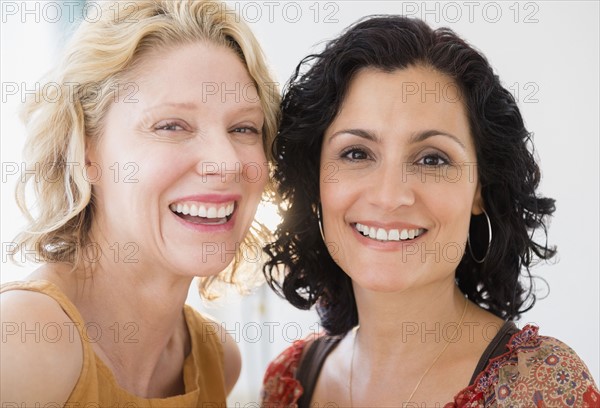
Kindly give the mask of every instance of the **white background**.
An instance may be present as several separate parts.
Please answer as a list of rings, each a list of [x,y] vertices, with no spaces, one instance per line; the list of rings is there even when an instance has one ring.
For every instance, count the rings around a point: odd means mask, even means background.
[[[320,49],[320,43],[338,35],[342,29],[362,16],[378,13],[406,14],[424,19],[433,26],[450,26],[484,53],[508,89],[515,93],[529,130],[535,132],[534,140],[543,173],[541,192],[557,200],[557,210],[550,229],[550,243],[558,245],[558,262],[540,265],[532,271],[549,284],[549,296],[539,300],[534,309],[523,316],[519,325],[532,322],[540,326],[542,334],[557,337],[575,349],[589,367],[594,378],[600,379],[599,334],[599,166],[599,2],[445,2],[364,1],[326,2],[229,2],[251,25],[263,47],[277,80],[283,85],[303,56]],[[38,13],[7,15],[6,3],[12,3],[21,9],[23,2],[6,2],[2,4],[1,78],[2,84],[1,126],[2,168],[1,200],[2,282],[23,278],[33,267],[19,268],[6,261],[6,247],[24,223],[14,203],[13,194],[17,176],[10,171],[13,163],[21,164],[20,154],[25,136],[16,114],[25,89],[32,89],[36,81],[53,63],[62,45],[63,25],[49,22],[55,16],[39,2]],[[293,340],[306,335],[317,328],[315,313],[294,310],[263,286],[252,296],[242,299],[231,294],[208,309],[240,342],[244,364],[240,380],[229,400],[230,405],[256,400],[263,372],[268,362]],[[195,288],[190,288],[189,303],[202,308]],[[548,294],[547,286],[539,279],[538,284],[540,296]],[[17,94],[7,94],[13,83],[19,88]],[[267,210],[263,212],[263,219],[272,219]],[[27,2],[29,9],[35,10],[34,2]]]

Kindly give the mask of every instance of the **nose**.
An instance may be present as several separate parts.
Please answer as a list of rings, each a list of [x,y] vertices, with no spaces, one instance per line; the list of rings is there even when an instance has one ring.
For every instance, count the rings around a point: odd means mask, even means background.
[[[371,204],[387,212],[393,211],[403,206],[412,206],[415,202],[415,192],[414,177],[405,177],[405,173],[401,165],[389,163],[385,163],[380,165],[374,174],[374,179],[370,181],[371,185],[368,199]]]
[[[214,178],[219,179],[223,182],[234,180],[238,180],[243,170],[243,165],[240,160],[239,153],[229,136],[225,131],[214,131],[199,141],[199,152],[196,165],[196,171],[204,178]]]

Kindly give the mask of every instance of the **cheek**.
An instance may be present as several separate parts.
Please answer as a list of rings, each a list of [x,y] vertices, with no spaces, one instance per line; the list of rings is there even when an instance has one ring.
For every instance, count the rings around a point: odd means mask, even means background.
[[[146,199],[148,194],[158,194],[173,185],[177,179],[181,177],[186,172],[188,167],[184,160],[177,160],[177,155],[171,155],[153,151],[155,152],[149,152],[142,158],[136,160],[132,157],[122,163],[119,164],[119,182],[126,185],[141,194],[145,190]]]
[[[257,191],[262,192],[265,188],[269,179],[269,170],[267,160],[264,152],[261,147],[260,151],[255,149],[252,151],[247,152],[241,156],[242,166],[242,179],[249,187],[253,191]]]
[[[426,201],[430,211],[438,220],[442,226],[448,226],[447,233],[458,237],[466,234],[468,227],[473,205],[473,198],[475,190],[475,185],[463,183],[443,183],[437,185],[436,188],[430,188],[423,192],[424,201]]]
[[[350,266],[347,262],[348,256],[346,256],[345,245],[347,241],[347,237],[344,232],[345,220],[345,215],[351,201],[348,188],[344,189],[339,177],[333,177],[322,169],[320,185],[321,222],[325,233],[325,239],[326,247],[331,257],[337,265],[345,271],[349,270]]]
[[[117,183],[129,183],[136,182],[136,177],[140,172],[142,164],[145,164],[152,153],[148,151],[138,144],[132,143],[130,135],[112,132],[104,135],[97,149],[91,157],[91,159],[100,170],[104,181],[111,180]]]
[[[337,178],[337,180],[325,179],[322,178],[320,182],[320,200],[322,209],[325,215],[330,216],[330,213],[335,213],[344,206],[344,201],[346,201],[345,195],[349,192],[339,187],[341,184]]]
[[[322,174],[320,182],[320,197],[322,212],[322,221],[327,232],[328,239],[334,241],[343,240],[347,232],[345,229],[347,216],[351,213],[356,202],[365,197],[364,196],[363,182],[358,181],[354,178],[345,177],[344,173],[339,171],[336,175],[330,175]]]

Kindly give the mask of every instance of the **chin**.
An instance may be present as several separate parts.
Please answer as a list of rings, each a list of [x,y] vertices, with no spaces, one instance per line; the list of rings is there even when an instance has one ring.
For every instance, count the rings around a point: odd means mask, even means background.
[[[200,278],[209,277],[217,275],[227,268],[231,263],[233,256],[220,259],[222,254],[217,254],[213,260],[211,257],[204,257],[200,254],[194,254],[197,256],[190,256],[180,255],[179,259],[172,263],[173,273],[180,276],[189,278],[200,277]],[[181,263],[182,259],[186,259],[185,263]]]
[[[382,276],[382,274],[377,274],[377,276],[363,276],[352,278],[354,285],[360,287],[358,288],[372,292],[383,293],[395,293],[402,292],[414,286],[414,282],[404,278],[399,277],[396,270],[395,276]]]
[[[404,292],[406,290],[411,288],[411,286],[407,284],[374,284],[362,285],[357,283],[358,286],[363,289],[372,292],[385,294],[398,293]]]

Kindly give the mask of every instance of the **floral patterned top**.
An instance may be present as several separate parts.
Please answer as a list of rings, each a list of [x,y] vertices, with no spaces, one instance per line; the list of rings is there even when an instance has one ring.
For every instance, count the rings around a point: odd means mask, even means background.
[[[507,345],[508,352],[490,360],[485,368],[475,379],[472,384],[457,393],[453,401],[446,404],[444,408],[536,407],[600,407],[600,394],[586,366],[571,348],[553,337],[539,336],[537,327],[528,325],[511,337]],[[295,374],[304,349],[310,340],[299,340],[279,355],[269,366],[264,377],[262,395],[263,406],[296,408],[299,399],[303,392],[303,388],[299,381],[295,379]]]

